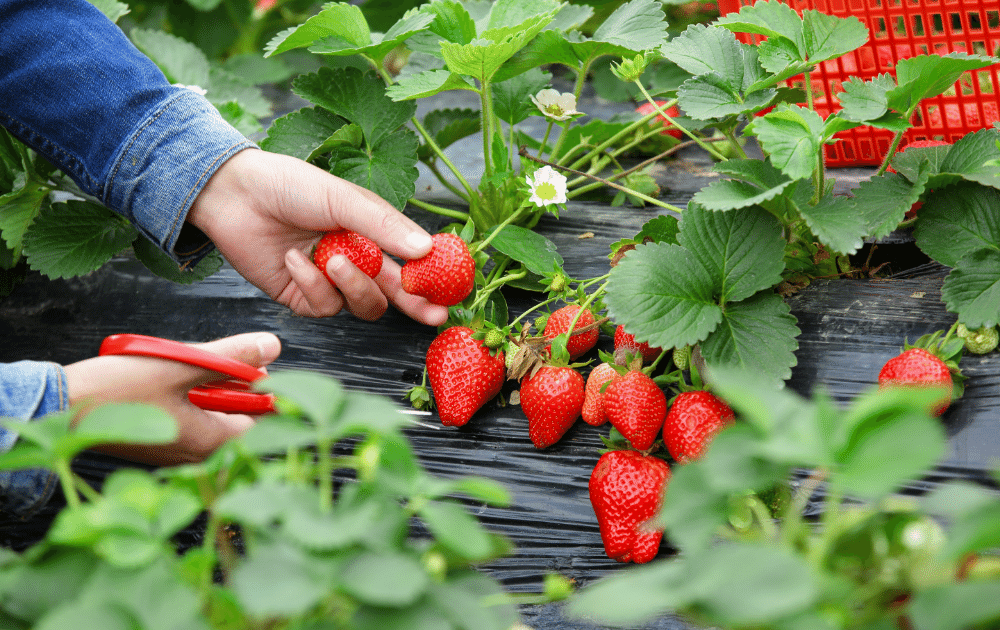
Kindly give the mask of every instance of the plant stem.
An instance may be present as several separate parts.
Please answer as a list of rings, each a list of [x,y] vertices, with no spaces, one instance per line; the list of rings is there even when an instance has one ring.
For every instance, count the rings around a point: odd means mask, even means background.
[[[493,228],[490,235],[480,242],[476,249],[471,252],[473,256],[484,250],[490,243],[502,230],[504,228],[514,222],[514,221],[523,210],[529,207],[527,201],[521,203],[521,206],[513,212],[500,223]]]
[[[554,124],[554,120],[550,119],[548,121],[546,130],[538,153],[538,157],[541,157],[546,148],[551,131]]]
[[[78,508],[81,504],[80,498],[75,489],[74,479],[69,460],[60,458],[55,464],[54,468],[59,478],[62,489],[66,499],[67,506],[71,508]]]
[[[492,177],[494,170],[492,162],[491,147],[494,126],[492,101],[491,94],[491,86],[489,82],[484,80],[482,84],[480,93],[482,113],[484,173],[483,179],[487,180]]]
[[[743,146],[739,142],[735,134],[735,130],[733,127],[729,127],[722,132],[725,137],[730,143],[732,147],[739,152],[740,156],[745,159],[749,157],[748,156]]]
[[[318,461],[317,472],[319,487],[319,507],[321,512],[328,513],[332,511],[333,491],[333,458],[331,452],[333,446],[332,441],[328,438],[317,440]]]
[[[509,274],[493,280],[484,287],[480,291],[473,303],[468,309],[474,312],[484,304],[493,291],[511,281],[523,278],[527,276],[527,270],[522,271]]]
[[[824,502],[824,508],[821,516],[820,531],[820,537],[808,551],[808,558],[810,562],[817,570],[821,570],[829,549],[838,531],[835,525],[842,506],[843,496],[841,491],[835,487],[831,487],[828,495]]]
[[[896,133],[886,153],[886,156],[875,174],[877,176],[884,174],[890,163],[903,138],[903,131]]]
[[[90,502],[96,501],[101,495],[81,478],[73,474],[74,483],[77,490],[82,495]]]
[[[469,217],[468,213],[439,206],[422,201],[416,198],[411,198],[406,202],[430,212],[458,220],[464,222],[468,221]]]
[[[823,469],[817,469],[801,485],[792,498],[785,516],[785,523],[783,529],[783,539],[786,544],[793,546],[801,528],[805,506],[808,501],[827,476],[827,471]]]
[[[718,160],[723,161],[728,159],[693,133],[677,123],[665,112],[666,106],[657,105],[655,101],[649,94],[637,78],[634,82],[639,88],[645,98],[657,109],[657,113],[697,143],[703,149]]]
[[[425,162],[428,168],[435,176],[443,186],[465,202],[466,204],[470,204],[470,200],[465,192],[462,191],[444,177],[444,175],[437,166],[436,162]]]
[[[577,76],[573,93],[575,102],[578,102],[593,60],[588,60],[582,64],[580,68],[576,69]],[[554,147],[552,151],[549,155],[549,159],[558,163],[558,155],[568,135],[570,126],[568,120],[566,122],[560,125],[561,131]]]
[[[541,308],[550,304],[558,299],[558,297],[553,297],[545,300],[535,305],[523,312],[510,323],[512,328],[517,322],[521,321],[524,317],[533,312]]]
[[[444,163],[455,176],[466,191],[469,201],[476,196],[475,190],[471,186],[458,169],[444,153],[442,149],[438,146],[436,142],[419,121],[416,116],[412,116],[411,122],[423,138],[425,142],[439,159]]]
[[[764,504],[755,494],[747,498],[747,504],[756,519],[760,524],[764,534],[770,542],[779,540],[779,532],[768,509]]]

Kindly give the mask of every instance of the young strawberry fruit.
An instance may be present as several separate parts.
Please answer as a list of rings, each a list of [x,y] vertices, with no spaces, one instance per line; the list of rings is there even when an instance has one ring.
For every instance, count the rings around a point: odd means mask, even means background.
[[[570,332],[570,324],[580,309],[580,305],[570,304],[559,309],[548,316],[544,327],[543,336],[552,341],[557,335]],[[599,329],[595,327],[587,332],[570,336],[566,346],[572,361],[592,349],[597,343],[599,336]],[[582,328],[595,322],[594,316],[591,311],[585,310],[580,316],[573,330]]]
[[[444,426],[464,426],[479,409],[500,392],[505,376],[505,358],[502,350],[494,354],[478,340],[472,339],[473,331],[468,327],[454,326],[444,330],[432,341],[426,354],[426,365],[428,377],[441,420]]]
[[[383,258],[383,252],[375,242],[353,231],[345,229],[340,229],[326,233],[314,248],[312,254],[312,260],[332,284],[334,282],[326,272],[327,264],[331,257],[338,254],[343,255],[368,276],[373,278],[377,276],[381,269]]]
[[[647,342],[637,343],[633,335],[625,331],[622,325],[618,325],[614,335],[614,346],[616,351],[622,348],[626,348],[632,352],[641,354],[645,363],[650,363],[656,359],[663,350],[660,348],[651,348]]]
[[[475,262],[470,253],[466,244],[459,236],[449,233],[440,233],[433,236],[434,245],[431,252],[422,258],[408,261],[402,266],[401,279],[402,288],[408,293],[424,297],[434,304],[445,306],[453,306],[463,301],[473,291],[475,278]]]
[[[671,475],[668,464],[661,459],[630,450],[617,450],[604,453],[596,464],[589,481],[589,496],[598,522],[605,551],[609,557],[620,562],[646,563],[654,559],[658,552],[662,538],[662,530],[654,530],[646,523],[656,515],[660,507],[664,488]]]
[[[583,419],[588,425],[599,426],[606,423],[608,419],[604,404],[602,388],[613,378],[618,375],[613,366],[606,362],[602,362],[592,369],[587,378],[585,389],[585,397],[581,413]]]
[[[949,406],[952,397],[950,391],[954,384],[951,369],[942,359],[923,348],[909,348],[885,363],[878,376],[879,388],[898,387],[917,387],[938,386],[947,388],[949,392],[933,405],[932,413],[940,416]]]
[[[541,449],[555,444],[570,428],[580,415],[585,397],[585,383],[581,374],[569,366],[554,366],[548,365],[542,367],[536,372],[524,378],[520,390],[520,403],[523,411],[529,422],[529,436],[535,447]]]
[[[681,131],[675,127],[661,114],[656,119],[665,128],[660,134],[667,135],[680,139],[683,135]],[[645,116],[657,111],[657,107],[647,101],[635,109],[639,115]],[[675,105],[664,109],[665,113],[672,118],[680,116],[680,110]],[[659,100],[654,103],[662,108],[666,101]]]
[[[605,390],[604,402],[608,420],[631,444],[636,450],[646,451],[652,447],[663,425],[666,412],[666,396],[657,384],[647,375],[640,371],[633,370],[612,380]]]
[[[716,433],[733,422],[735,418],[733,410],[720,399],[707,391],[684,391],[676,397],[667,414],[663,427],[663,436],[664,442],[673,459],[681,464],[697,459],[701,456]]]

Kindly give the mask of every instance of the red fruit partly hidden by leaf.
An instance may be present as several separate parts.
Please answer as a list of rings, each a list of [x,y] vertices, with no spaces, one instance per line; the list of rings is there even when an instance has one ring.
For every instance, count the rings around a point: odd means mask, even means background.
[[[373,278],[377,276],[381,269],[383,258],[383,252],[375,242],[353,231],[344,229],[327,232],[313,249],[312,260],[332,284],[333,281],[326,272],[327,264],[331,257],[338,254],[344,256],[368,276]]]
[[[649,363],[655,360],[663,350],[660,348],[651,348],[647,342],[637,343],[633,335],[625,331],[622,325],[618,325],[614,335],[614,346],[616,351],[622,348],[628,349],[632,352],[641,354],[645,363]]]
[[[570,332],[570,324],[580,309],[579,305],[572,304],[563,307],[552,313],[547,319],[543,333],[544,337],[550,340],[554,339],[557,335]],[[595,346],[599,337],[599,329],[595,327],[589,331],[570,336],[566,346],[571,360],[583,355]],[[595,322],[594,316],[590,310],[585,310],[580,316],[573,330],[577,330]]]
[[[900,151],[907,150],[911,148],[921,148],[939,146],[950,146],[951,143],[939,140],[917,140],[907,144],[906,146],[900,149]],[[918,211],[923,205],[923,201],[916,201],[905,214],[905,219],[911,219],[915,217]],[[895,169],[891,165],[886,169],[887,172],[896,173]]]
[[[662,115],[658,115],[656,119],[665,129],[660,134],[667,135],[680,139],[683,135],[681,131],[674,126]],[[658,109],[650,103],[646,102],[636,108],[636,112],[641,115],[644,116],[651,114]],[[676,106],[672,106],[664,109],[665,113],[672,118],[680,117],[680,109]],[[655,105],[663,107],[667,101],[657,100]]]
[[[610,363],[602,362],[592,369],[586,380],[585,397],[581,413],[583,420],[590,425],[599,426],[607,422],[607,414],[605,410],[602,387],[618,374]]]
[[[948,391],[933,405],[932,413],[939,415],[947,409],[951,400],[951,391],[954,384],[951,371],[943,360],[923,348],[910,348],[885,363],[879,374],[878,380],[880,388],[895,387],[945,387]]]
[[[656,440],[664,422],[667,404],[666,397],[658,385],[647,375],[640,371],[633,370],[612,380],[605,390],[604,401],[606,413],[611,424],[631,443],[632,447],[640,451],[645,451],[651,448]]]
[[[589,481],[589,492],[591,503],[597,518],[606,554],[611,558],[620,562],[646,563],[654,559],[658,552],[662,538],[662,530],[655,529],[648,523],[658,512],[665,486],[668,482],[671,474],[668,464],[661,459],[630,450],[618,450],[604,453],[596,464]]]
[[[434,304],[445,306],[453,306],[463,301],[473,291],[475,278],[475,262],[470,253],[466,244],[459,236],[449,233],[441,233],[433,236],[433,247],[430,253],[419,259],[407,261],[403,266],[401,272],[401,281],[403,289],[408,293],[424,297]]]
[[[671,406],[663,426],[663,437],[665,445],[676,462],[683,463],[700,458],[716,433],[733,422],[735,418],[733,411],[726,403],[711,393],[699,390],[684,392],[677,396]]]
[[[572,368],[565,366],[543,366],[536,372],[524,378],[520,390],[520,403],[523,411],[529,422],[529,436],[534,445],[540,449],[553,445],[566,433],[580,415],[585,397],[585,383],[581,374]]]
[[[464,426],[478,410],[501,391],[505,375],[505,356],[501,350],[493,356],[481,341],[472,338],[473,331],[468,327],[454,326],[444,330],[431,342],[426,355],[426,369],[441,421],[446,426]]]

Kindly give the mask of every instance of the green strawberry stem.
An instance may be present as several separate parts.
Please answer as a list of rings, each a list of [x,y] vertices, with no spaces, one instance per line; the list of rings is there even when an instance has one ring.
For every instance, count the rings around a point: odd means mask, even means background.
[[[843,491],[835,486],[831,486],[826,497],[823,502],[823,510],[820,518],[819,537],[808,550],[807,557],[811,564],[820,571],[825,565],[829,551],[840,531],[836,526],[843,503]]]
[[[439,206],[422,201],[414,197],[409,199],[407,203],[438,215],[445,216],[463,222],[467,222],[469,217],[468,213]]]
[[[643,372],[648,375],[652,375],[656,370],[659,364],[664,357],[669,355],[669,353],[663,350],[653,361],[651,364],[642,369]]]
[[[554,302],[560,298],[556,296],[547,299],[536,304],[522,313],[511,322],[512,327],[528,315],[537,310]]]
[[[554,124],[554,120],[548,119],[547,127],[537,154],[540,158],[545,151],[552,128]]]
[[[679,130],[697,143],[701,148],[720,161],[727,162],[727,158],[692,132],[680,125],[666,113],[666,109],[676,103],[676,99],[673,101],[662,106],[658,105],[642,84],[637,78],[634,82],[648,102],[652,104],[657,111],[656,113],[664,118],[668,123],[673,125]]]
[[[895,134],[891,143],[881,164],[875,174],[875,176],[880,176],[884,174],[896,152],[903,138],[904,131],[900,131]]]
[[[804,521],[804,511],[809,500],[817,489],[825,480],[829,471],[821,468],[815,470],[809,477],[805,479],[795,493],[785,513],[783,523],[782,539],[786,546],[796,546]]]
[[[471,253],[474,256],[484,250],[499,233],[508,225],[514,222],[523,210],[530,207],[530,202],[525,199],[518,208],[493,228],[489,236],[479,243]]]
[[[482,307],[493,291],[512,281],[527,277],[527,270],[511,273],[490,282],[479,291],[469,310],[475,311]]]
[[[698,143],[688,140],[675,145],[657,155],[647,159],[628,169],[614,173],[606,178],[607,181],[615,181],[623,178],[665,158],[682,149]],[[597,161],[588,173],[599,172],[612,160],[631,148],[654,136],[659,135],[660,131],[654,130],[641,136],[636,140],[608,154]],[[602,182],[594,182],[580,186],[588,177],[581,176],[566,183],[567,187],[573,189],[567,193],[567,197],[573,198],[602,186]],[[712,138],[705,141],[710,142],[717,142],[729,139],[727,138]]]
[[[73,481],[74,475],[70,466],[69,460],[60,457],[55,463],[54,467],[60,482],[68,508],[77,508],[82,504],[79,495],[75,490]]]
[[[750,494],[746,499],[746,505],[751,511],[759,525],[766,539],[770,541],[778,541],[780,537],[780,533],[774,521],[774,517],[770,512],[768,508],[756,494]]]
[[[594,159],[594,157],[601,154],[607,149],[645,125],[657,116],[659,112],[653,112],[640,119],[633,122],[615,134],[610,138],[592,148],[590,152],[586,154],[569,165],[570,168],[577,169],[581,167]],[[676,99],[667,103],[667,107],[673,105],[676,101]],[[659,129],[654,131],[659,134]]]

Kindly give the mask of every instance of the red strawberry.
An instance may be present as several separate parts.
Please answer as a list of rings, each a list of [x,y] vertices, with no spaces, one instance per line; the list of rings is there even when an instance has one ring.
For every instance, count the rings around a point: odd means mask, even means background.
[[[667,415],[663,428],[664,443],[674,460],[682,464],[700,457],[716,433],[734,421],[734,412],[720,399],[707,391],[685,391],[676,397]]]
[[[902,150],[913,148],[919,148],[950,145],[950,143],[939,140],[917,140],[907,144]],[[918,211],[922,206],[922,201],[916,201],[905,214],[905,219],[911,219],[915,217]],[[886,170],[889,172],[896,173],[895,169],[890,165]]]
[[[666,396],[657,384],[647,375],[640,371],[633,370],[612,380],[605,391],[604,402],[608,420],[638,451],[646,451],[652,447],[663,425],[666,412]]]
[[[408,293],[424,297],[434,304],[445,306],[453,306],[463,301],[472,291],[474,286],[476,266],[466,244],[459,236],[449,233],[441,233],[433,236],[433,247],[431,252],[422,258],[408,261],[404,265],[401,271],[401,281],[403,289]]]
[[[579,305],[571,304],[554,311],[547,319],[543,333],[544,337],[552,341],[557,335],[570,332],[570,324],[580,309]],[[587,332],[570,336],[567,344],[567,348],[571,360],[575,359],[592,349],[597,343],[599,336],[599,329],[595,327]],[[590,310],[585,310],[580,316],[573,330],[582,328],[595,322],[594,317]]]
[[[952,372],[943,360],[923,348],[909,348],[885,363],[879,374],[878,380],[880,388],[894,387],[898,386],[911,387],[942,386],[949,389],[949,393],[945,394],[938,403],[934,405],[932,411],[935,415],[939,415],[945,411],[950,403],[953,384]]]
[[[589,492],[591,503],[597,518],[606,554],[611,558],[620,562],[646,563],[654,559],[658,552],[662,537],[662,530],[655,530],[646,523],[657,514],[661,504],[664,488],[671,475],[669,465],[661,459],[630,450],[618,450],[604,453],[596,464],[589,481]]]
[[[536,372],[523,380],[520,390],[520,402],[524,413],[529,421],[529,436],[534,445],[540,449],[553,445],[566,433],[580,415],[585,397],[585,386],[583,377],[575,370],[567,366],[543,366]]]
[[[472,339],[473,331],[468,327],[454,326],[444,330],[430,344],[426,356],[427,373],[442,423],[446,426],[464,426],[482,406],[500,392],[505,374],[504,352],[499,351],[494,355],[478,340]]]
[[[661,114],[656,118],[665,129],[660,133],[663,135],[669,135],[679,139],[683,136],[681,131],[675,127]],[[649,115],[658,109],[650,103],[646,102],[636,108],[636,112],[643,116]],[[672,106],[664,109],[665,113],[672,118],[680,117],[680,109],[676,106]],[[663,107],[667,101],[657,100],[655,105]]]
[[[373,278],[377,276],[381,269],[383,258],[382,251],[375,242],[353,231],[344,229],[327,232],[313,249],[312,260],[332,284],[333,281],[326,272],[326,266],[331,257],[338,254],[343,255],[368,276]]]
[[[604,404],[602,388],[614,377],[618,375],[613,366],[607,362],[603,362],[592,369],[586,380],[585,397],[581,413],[583,420],[590,425],[599,426],[605,423],[608,419]]]
[[[651,348],[647,342],[637,343],[634,336],[624,330],[623,326],[618,325],[615,332],[614,339],[614,346],[616,351],[622,348],[626,348],[633,353],[641,353],[644,362],[649,363],[655,360],[663,350],[660,348]]]

